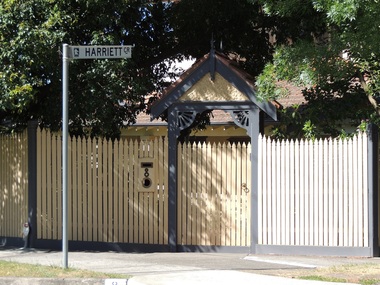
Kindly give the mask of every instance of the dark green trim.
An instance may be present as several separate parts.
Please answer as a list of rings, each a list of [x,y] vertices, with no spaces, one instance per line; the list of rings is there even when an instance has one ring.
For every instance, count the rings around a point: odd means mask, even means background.
[[[371,257],[379,256],[378,228],[378,165],[379,161],[378,152],[378,127],[373,124],[369,125],[367,130],[368,136],[368,200],[369,198],[368,207],[369,229],[368,238],[369,236],[369,246],[371,249]]]
[[[3,248],[10,247],[16,247],[20,248],[24,247],[25,243],[23,239],[22,238],[10,237],[0,237],[0,248],[5,247]]]
[[[178,112],[169,107],[168,116],[168,237],[169,247],[171,252],[176,252],[177,250],[176,245],[177,247],[177,190],[178,186],[177,175],[177,165],[178,161],[177,154],[177,147],[178,149],[177,141],[179,134],[179,129],[177,125],[177,113]]]
[[[255,254],[256,252],[256,246],[258,243],[258,235],[259,237],[258,228],[258,215],[259,217],[258,208],[258,166],[258,149],[259,127],[260,109],[256,108],[251,111],[249,115],[250,119],[249,132],[251,139],[251,236],[250,253]]]
[[[193,252],[212,253],[212,252],[219,253],[239,253],[248,254],[249,252],[249,247],[239,246],[207,246],[187,245],[179,245],[177,246],[178,252]]]
[[[274,120],[277,121],[277,112],[276,107],[272,103],[265,101],[259,101],[256,96],[256,91],[253,86],[247,83],[247,81],[242,79],[231,67],[227,66],[221,62],[217,61],[216,69],[219,74],[223,77],[230,83],[235,86],[238,90],[247,96],[250,100],[253,103]]]
[[[36,215],[37,209],[37,133],[38,121],[29,121],[28,124],[28,172],[28,221],[30,230],[28,239],[25,247],[34,247],[35,242],[37,238],[37,219]]]
[[[190,73],[186,79],[182,81],[166,94],[159,100],[155,102],[150,111],[151,113],[151,120],[156,119],[181,97],[181,96],[201,79],[202,77],[208,73],[209,69],[205,61],[202,65],[197,68],[195,72]]]

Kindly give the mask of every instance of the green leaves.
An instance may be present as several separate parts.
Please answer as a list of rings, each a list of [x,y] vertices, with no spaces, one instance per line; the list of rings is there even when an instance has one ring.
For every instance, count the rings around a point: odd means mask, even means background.
[[[171,5],[160,3],[146,4],[146,1],[106,0],[86,0],[82,1],[70,0],[5,0],[0,3],[0,121],[11,120],[15,125],[24,126],[30,117],[38,118],[41,125],[57,130],[61,124],[61,71],[62,67],[61,48],[63,43],[74,45],[135,45],[132,60],[79,60],[70,62],[70,108],[69,112],[70,130],[71,134],[118,137],[119,128],[134,121],[136,114],[145,107],[144,96],[152,90],[162,88],[160,79],[166,75],[165,65],[160,71],[153,68],[155,64],[167,58],[170,60],[179,57],[170,53],[175,45],[174,39],[168,28]]]
[[[274,64],[267,64],[264,69],[262,73],[258,76],[256,80],[256,84],[258,92],[257,95],[259,99],[264,100],[274,100],[280,98],[285,97],[289,95],[289,91],[285,88],[278,85],[279,77],[276,73]]]
[[[278,81],[287,80],[305,88],[304,93],[309,102],[308,108],[294,109],[303,113],[290,117],[301,121],[295,125],[302,133],[302,126],[309,120],[318,129],[332,133],[334,124],[325,122],[347,118],[355,124],[359,119],[374,118],[373,111],[380,113],[376,101],[380,96],[379,44],[380,40],[380,5],[374,0],[256,0],[221,1],[183,0],[178,2],[110,0],[2,0],[0,6],[0,121],[10,120],[22,126],[30,117],[39,118],[40,124],[59,130],[61,122],[61,53],[62,42],[74,45],[134,45],[132,60],[117,60],[71,61],[70,66],[70,131],[75,134],[100,135],[118,137],[120,127],[133,122],[137,113],[145,108],[144,96],[154,90],[163,90],[168,69],[164,63],[190,56],[199,57],[209,52],[211,37],[215,39],[215,47],[230,56],[234,55],[239,64],[257,79],[258,93],[262,99],[272,99],[287,96],[288,92]]]
[[[187,56],[198,58],[209,52],[211,47],[210,41],[213,39],[215,48],[227,54],[234,54],[237,59],[241,58],[240,65],[254,76],[258,75],[262,70],[266,62],[272,58],[272,44],[269,39],[269,34],[266,32],[273,28],[275,24],[270,18],[265,15],[257,1],[238,0],[234,1],[215,0],[211,1],[197,0],[181,0],[174,6],[172,23],[173,27],[173,32],[178,40],[178,51]]]
[[[307,103],[303,108],[296,109],[300,114],[296,119],[304,123],[291,121],[291,116],[286,116],[292,133],[298,135],[302,133],[305,137],[311,133],[329,135],[339,135],[342,123],[357,126],[363,120],[373,120],[380,115],[379,96],[380,68],[379,64],[380,54],[379,44],[380,40],[380,6],[377,0],[317,0],[303,2],[307,8],[311,6],[318,16],[309,20],[317,19],[322,33],[313,30],[305,31],[306,35],[300,37],[289,34],[287,41],[283,41],[276,46],[273,61],[266,66],[263,73],[259,77],[260,85],[268,88],[259,88],[259,93],[268,98],[278,94],[274,88],[278,85],[277,80],[286,80],[304,88],[303,92]],[[278,15],[285,23],[290,18],[296,18],[300,2],[293,0],[291,7],[286,7],[284,1],[263,1],[266,11],[272,15]],[[298,131],[294,131],[293,126],[297,126]],[[305,10],[300,9],[300,13],[304,14]]]
[[[317,0],[312,2],[316,10],[326,13],[328,18],[331,22],[339,25],[347,21],[352,21],[356,19],[358,10],[360,7],[360,2],[368,2],[364,0]]]
[[[55,35],[40,27],[39,24],[46,19],[44,10],[50,8],[42,1],[15,1],[5,1],[0,4],[0,72],[1,76],[0,81],[2,109],[8,116],[12,116],[16,122],[25,116],[31,116],[28,110],[33,102],[39,88],[46,84],[51,79],[50,74],[46,72],[49,63],[48,59],[52,53],[49,49],[54,41]]]

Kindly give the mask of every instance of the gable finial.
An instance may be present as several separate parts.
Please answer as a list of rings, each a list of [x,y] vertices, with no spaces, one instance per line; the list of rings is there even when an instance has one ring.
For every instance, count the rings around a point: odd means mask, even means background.
[[[215,50],[215,42],[214,37],[212,32],[210,44],[211,48],[210,49],[211,51]]]
[[[211,42],[211,48],[209,56],[210,58],[210,77],[213,82],[215,79],[215,45],[214,47],[215,41],[214,42],[213,32],[211,38],[210,44]]]

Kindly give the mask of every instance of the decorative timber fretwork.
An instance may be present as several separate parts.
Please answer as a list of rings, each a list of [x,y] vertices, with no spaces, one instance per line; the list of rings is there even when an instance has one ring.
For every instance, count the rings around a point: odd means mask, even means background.
[[[197,112],[195,111],[186,111],[182,112],[180,111],[178,112],[177,121],[179,130],[181,131],[191,126],[191,125],[194,121],[196,117]]]
[[[236,125],[247,130],[248,133],[250,129],[250,111],[248,110],[237,110],[235,111],[229,111],[230,114],[234,121]]]
[[[248,110],[242,111],[238,110],[240,111],[230,111],[230,113],[232,117],[233,118],[235,123],[240,127],[245,128],[249,127],[249,122],[250,124],[249,117],[249,112]]]

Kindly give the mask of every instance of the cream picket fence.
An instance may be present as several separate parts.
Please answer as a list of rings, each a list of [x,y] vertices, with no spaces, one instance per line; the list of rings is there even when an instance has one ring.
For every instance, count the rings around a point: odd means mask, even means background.
[[[178,151],[178,227],[178,242],[182,245],[229,246],[250,246],[250,210],[251,196],[250,187],[251,183],[250,144],[210,143],[190,143],[179,146]]]
[[[69,240],[80,241],[113,242],[147,244],[168,244],[168,199],[165,189],[168,177],[167,156],[167,139],[156,138],[152,141],[137,141],[127,140],[113,141],[72,138],[69,142]],[[178,223],[179,245],[211,245],[248,246],[250,239],[250,166],[249,159],[250,145],[212,144],[188,144],[180,147],[179,160]],[[38,156],[37,165],[39,172],[37,181],[38,239],[60,239],[62,226],[61,211],[61,168],[61,137],[46,130],[41,130],[38,137]],[[138,162],[141,157],[156,157],[158,164],[156,173],[157,181],[157,189],[153,192],[140,192],[138,182]]]
[[[259,137],[258,178],[258,245],[330,246],[335,247],[368,247],[369,234],[368,155],[368,136],[364,133],[348,139],[277,141],[264,137]],[[168,183],[168,143],[166,138],[157,138],[152,141],[146,141],[89,139],[73,138],[69,141],[69,239],[73,241],[110,242],[168,245],[168,199],[165,187]],[[178,148],[178,186],[177,236],[179,245],[232,246],[250,246],[251,182],[250,144],[210,143],[180,144]],[[21,227],[28,217],[28,154],[27,133],[9,136],[0,135],[0,194],[2,198],[0,206],[0,237],[21,237]],[[37,240],[60,240],[62,235],[61,136],[48,130],[37,129]],[[154,158],[156,167],[155,191],[141,191],[138,178],[141,158]]]
[[[27,132],[26,132],[9,135],[0,135],[0,221],[0,236],[7,237],[22,237],[22,225],[28,221],[28,155]]]
[[[112,141],[91,139],[71,138],[69,142],[69,172],[68,176],[69,208],[69,240],[82,241],[131,243],[150,244],[167,244],[168,240],[167,227],[167,196],[163,185],[167,185],[167,140],[157,138],[153,141],[142,141],[120,140]],[[37,166],[39,170],[37,181],[37,212],[38,239],[60,239],[62,226],[61,187],[61,136],[46,130],[40,130],[37,141],[38,149]],[[158,188],[153,192],[143,192],[138,190],[139,186],[136,178],[139,174],[139,161],[140,157],[157,157],[158,169],[156,184]]]
[[[259,169],[259,191],[258,195],[259,215],[259,244],[270,245],[330,246],[368,247],[368,200],[367,162],[367,135],[363,133],[349,139],[327,139],[312,141],[299,140],[291,141],[275,141],[261,136],[259,142]]]

